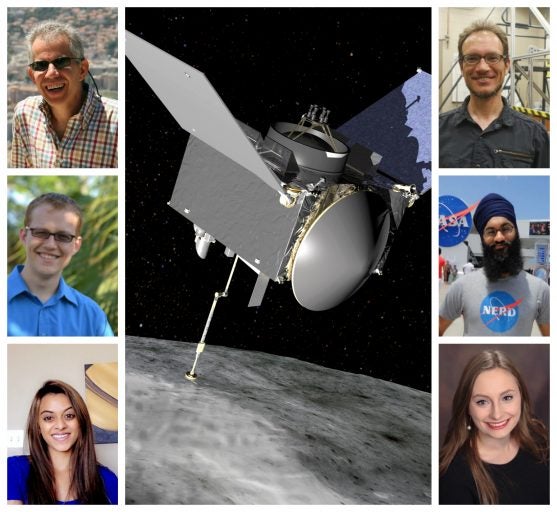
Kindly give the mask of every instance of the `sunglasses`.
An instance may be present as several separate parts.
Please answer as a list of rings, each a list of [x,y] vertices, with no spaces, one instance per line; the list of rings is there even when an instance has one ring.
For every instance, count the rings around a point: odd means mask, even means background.
[[[69,234],[70,233],[60,232],[52,233],[47,230],[39,228],[34,228],[26,227],[26,229],[30,231],[32,236],[39,239],[48,240],[52,235],[55,241],[63,243],[68,243],[72,242],[74,238],[78,236]]]
[[[33,62],[28,65],[33,71],[37,71],[42,72],[48,69],[50,64],[53,64],[57,70],[60,70],[68,67],[71,65],[71,61],[74,60],[81,62],[83,58],[64,57],[60,57],[50,61],[42,60]]]

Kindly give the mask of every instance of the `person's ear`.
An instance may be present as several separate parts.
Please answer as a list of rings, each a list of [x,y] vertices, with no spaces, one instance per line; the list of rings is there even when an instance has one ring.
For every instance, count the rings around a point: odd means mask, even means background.
[[[87,59],[83,59],[80,63],[80,80],[83,81],[86,77],[89,70],[89,63]]]
[[[25,228],[20,228],[19,233],[19,239],[24,245],[26,241],[27,232],[27,229]]]
[[[32,82],[35,83],[35,78],[33,70],[29,67],[27,69],[27,73]]]
[[[79,236],[75,239],[73,252],[72,256],[76,254],[81,249],[82,243],[82,238],[83,237]]]

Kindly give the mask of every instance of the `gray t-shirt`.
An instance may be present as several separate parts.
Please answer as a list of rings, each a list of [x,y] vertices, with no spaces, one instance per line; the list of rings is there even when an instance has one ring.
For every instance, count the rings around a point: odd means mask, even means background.
[[[550,317],[549,298],[550,294],[549,287],[544,281],[523,271],[517,275],[490,282],[482,269],[464,276],[453,283],[450,288],[440,309],[440,316],[445,319],[454,320],[463,315],[464,319],[464,336],[530,336],[534,320],[541,325],[549,323]]]

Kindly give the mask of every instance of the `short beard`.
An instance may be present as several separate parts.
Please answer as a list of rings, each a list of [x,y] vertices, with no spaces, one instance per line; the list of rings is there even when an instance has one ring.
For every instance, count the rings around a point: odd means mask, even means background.
[[[495,244],[489,245],[485,244],[482,239],[482,243],[484,258],[483,266],[485,274],[489,281],[494,282],[501,278],[503,274],[508,274],[512,276],[517,275],[523,268],[523,259],[521,255],[521,246],[520,239],[517,231],[515,239],[511,242],[504,242],[507,247],[507,251],[503,255],[495,249]]]
[[[484,93],[479,93],[475,92],[472,90],[470,90],[470,93],[474,96],[481,99],[487,99],[496,96],[502,88],[502,84],[500,84],[497,88],[490,92]]]

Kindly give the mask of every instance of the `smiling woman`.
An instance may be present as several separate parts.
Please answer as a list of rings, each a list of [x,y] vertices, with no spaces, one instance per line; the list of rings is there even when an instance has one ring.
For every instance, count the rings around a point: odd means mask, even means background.
[[[8,504],[117,504],[117,476],[107,468],[98,464],[94,448],[92,424],[84,401],[76,390],[64,382],[52,380],[46,382],[37,392],[31,404],[27,425],[27,433],[30,455],[8,457]]]
[[[548,429],[544,424],[533,416],[532,406],[524,380],[518,370],[505,353],[498,350],[485,350],[472,357],[464,369],[453,398],[451,417],[440,456],[440,473],[439,496],[440,504],[549,504]]]

